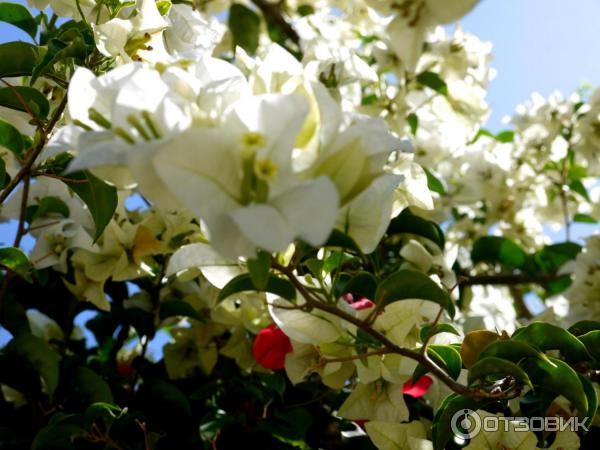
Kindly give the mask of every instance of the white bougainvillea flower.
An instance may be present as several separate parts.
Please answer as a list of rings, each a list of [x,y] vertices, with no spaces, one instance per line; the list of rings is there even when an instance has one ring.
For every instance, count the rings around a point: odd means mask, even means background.
[[[128,19],[116,17],[100,25],[92,25],[98,50],[107,57],[117,57],[117,61],[126,63],[135,60],[144,60],[152,62],[159,62],[168,56],[164,48],[162,34],[168,23],[162,16],[159,11],[155,0],[138,0],[136,7]]]
[[[413,421],[409,423],[400,423],[377,421],[370,421],[365,424],[365,429],[371,440],[379,450],[433,450],[433,443],[427,439],[427,434],[425,426],[422,422],[417,421]]]
[[[535,434],[531,431],[527,432],[515,430],[517,426],[521,427],[523,425],[515,421],[509,421],[507,425],[503,421],[496,431],[481,431],[470,441],[469,445],[464,448],[467,450],[495,450],[499,448],[503,448],[515,450],[537,450],[537,439]],[[477,410],[476,412],[480,417],[482,421],[487,417],[492,417],[495,415],[482,410]],[[494,416],[501,417],[503,416],[499,413]],[[567,448],[579,448],[577,447],[564,447]]]
[[[334,342],[345,335],[341,325],[341,320],[335,316],[321,311],[314,311],[309,313],[293,307],[299,306],[280,298],[276,298],[268,301],[269,305],[269,312],[274,322],[288,336],[293,340],[302,343],[317,345],[321,344]]]
[[[43,218],[45,219],[35,220],[31,223],[31,228],[36,230],[32,232],[36,238],[36,242],[30,254],[30,258],[32,262],[37,269],[41,269],[49,267],[54,267],[58,272],[66,273],[68,268],[67,264],[68,250],[77,248],[88,249],[94,249],[92,236],[78,223],[69,219]]]
[[[300,181],[292,172],[291,161],[295,140],[306,115],[307,107],[304,98],[298,94],[288,95],[267,95],[242,99],[229,113],[222,127],[209,129],[192,128],[164,145],[154,158],[155,169],[174,196],[195,213],[207,224],[212,244],[223,256],[233,259],[239,256],[251,256],[259,248],[274,252],[284,250],[297,237],[315,245],[321,244],[330,233],[337,213],[338,194],[332,182],[323,176]]]
[[[473,8],[479,0],[417,0],[407,2],[402,6],[401,10],[389,24],[387,28],[390,45],[409,71],[414,70],[421,55],[426,37],[430,30],[437,25],[450,23],[458,20]],[[370,1],[376,8],[384,2],[378,1]]]
[[[403,384],[385,382],[380,380],[369,384],[357,384],[354,388],[350,395],[341,406],[338,412],[338,415],[350,420],[371,420],[387,422],[403,422],[408,420],[409,416],[409,411],[403,397]]]
[[[165,30],[163,35],[166,48],[170,53],[195,51],[201,54],[210,54],[221,40],[225,31],[225,27],[215,17],[204,17],[199,11],[195,10],[184,4],[172,4],[167,18],[169,26]]]

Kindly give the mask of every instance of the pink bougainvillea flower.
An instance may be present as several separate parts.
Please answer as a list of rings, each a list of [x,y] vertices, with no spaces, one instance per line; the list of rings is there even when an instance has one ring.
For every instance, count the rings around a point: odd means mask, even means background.
[[[421,377],[413,384],[412,378],[407,381],[403,386],[403,393],[411,396],[415,398],[418,398],[422,396],[426,393],[433,382],[432,378],[426,375]]]
[[[292,351],[292,347],[290,339],[274,323],[259,332],[253,344],[253,355],[261,366],[266,368],[275,370],[282,369],[285,363],[285,356]]]
[[[343,299],[354,309],[358,311],[370,308],[375,306],[375,303],[369,299],[365,297],[354,297],[353,294],[347,293],[349,294],[344,294]]]

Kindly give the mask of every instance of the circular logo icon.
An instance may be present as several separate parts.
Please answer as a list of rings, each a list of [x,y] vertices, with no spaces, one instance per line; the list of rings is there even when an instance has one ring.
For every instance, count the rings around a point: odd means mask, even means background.
[[[481,419],[472,409],[460,409],[452,416],[451,423],[451,428],[455,436],[461,439],[466,440],[473,438],[481,431]]]

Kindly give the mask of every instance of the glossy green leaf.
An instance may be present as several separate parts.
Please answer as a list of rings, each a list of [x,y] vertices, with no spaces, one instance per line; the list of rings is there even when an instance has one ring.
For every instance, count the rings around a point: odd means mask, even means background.
[[[508,360],[491,356],[489,357],[480,358],[469,370],[468,379],[469,386],[475,382],[483,380],[492,375],[511,376],[523,382],[529,386],[533,386],[526,372],[514,363]]]
[[[0,248],[0,266],[10,270],[29,282],[32,282],[31,273],[33,266],[26,254],[21,249],[12,247]]]
[[[550,357],[550,362],[546,362],[539,359],[533,358],[526,359],[520,366],[526,371],[534,385],[543,390],[548,391],[556,395],[562,395],[570,401],[577,409],[581,417],[587,415],[589,406],[586,393],[577,373],[567,364],[561,360]]]
[[[228,297],[237,293],[247,291],[258,291],[249,274],[241,274],[234,278],[222,288],[219,294],[219,301],[223,300]],[[294,286],[287,280],[277,277],[274,275],[270,275],[265,287],[263,291],[272,293],[288,300],[295,300],[296,296],[296,292]]]
[[[438,74],[430,71],[426,71],[417,75],[416,79],[418,83],[422,85],[430,88],[442,95],[448,96],[448,89],[447,85],[444,80],[442,80]]]
[[[160,303],[159,316],[160,320],[164,320],[170,317],[180,316],[189,317],[197,320],[203,322],[205,321],[204,317],[194,308],[187,302],[180,300],[168,300]]]
[[[444,450],[448,441],[453,438],[454,434],[451,428],[453,416],[461,410],[471,410],[475,411],[481,407],[481,403],[476,401],[469,397],[453,393],[446,397],[440,406],[435,415],[432,422],[432,437],[434,450]]]
[[[418,299],[431,301],[436,303],[448,311],[450,317],[454,317],[455,313],[455,308],[449,294],[424,273],[412,270],[403,269],[393,273],[380,283],[377,289],[375,297],[375,301],[381,309],[388,304],[397,301],[407,299]]]
[[[546,246],[535,254],[534,258],[538,266],[545,272],[550,273],[555,271],[568,261],[574,260],[581,251],[582,247],[576,243],[570,242],[565,242],[563,243],[554,244]]]
[[[16,41],[2,44],[0,44],[0,77],[13,77],[30,75],[38,59],[38,51],[36,46],[23,42]]]
[[[579,379],[582,385],[584,391],[586,395],[588,404],[588,409],[587,416],[590,421],[587,423],[592,423],[596,414],[598,407],[598,400],[596,391],[593,384],[584,376],[582,374],[578,374]]]
[[[427,348],[428,354],[433,360],[439,363],[441,360],[451,378],[456,379],[460,376],[462,366],[462,362],[460,354],[458,350],[451,346],[439,345],[429,345]]]
[[[23,149],[23,140],[21,134],[15,127],[8,123],[0,120],[0,146],[4,147],[11,151],[13,154],[19,158],[22,157]]]
[[[68,207],[59,197],[49,196],[41,199],[37,205],[31,205],[28,209],[31,213],[27,220],[30,222],[36,219],[46,217],[52,215],[58,215],[64,217],[69,217],[70,212]]]
[[[69,187],[83,200],[88,207],[94,221],[96,229],[94,240],[97,241],[112,218],[118,203],[118,198],[117,191],[115,187],[94,176],[90,171],[83,171],[69,174],[69,179],[82,181],[86,181],[85,183],[77,182],[66,182]]]
[[[600,330],[600,322],[596,321],[588,320],[583,320],[576,323],[567,329],[569,332],[576,336],[579,336],[587,333],[591,331]]]
[[[85,424],[80,415],[74,414],[68,414],[59,412],[51,416],[49,423],[37,433],[32,443],[31,450],[76,450],[73,440],[77,437],[86,435],[88,433],[85,427]]]
[[[479,359],[481,352],[492,343],[497,341],[500,339],[500,335],[491,331],[485,330],[476,330],[466,334],[461,345],[460,353],[463,362],[466,368],[470,368]]]
[[[18,86],[0,88],[0,105],[8,108],[20,111],[27,112],[27,108],[40,119],[46,118],[49,112],[50,106],[45,96],[36,89],[29,87],[19,86]]]
[[[566,330],[558,326],[543,322],[534,322],[529,325],[516,330],[511,339],[524,342],[537,348],[544,352],[550,350],[559,350],[564,358],[571,362],[575,363],[590,360],[590,356],[586,349],[585,345],[573,335]]]
[[[527,255],[524,250],[510,239],[498,236],[485,236],[480,238],[474,243],[471,255],[472,260],[474,264],[481,262],[500,263],[506,266],[514,268],[519,268],[524,266],[527,259]]]
[[[47,394],[52,397],[59,382],[59,356],[47,342],[40,338],[32,335],[23,334],[16,337],[9,342],[5,350],[8,354],[12,354],[24,359],[31,364],[44,381]]]
[[[248,270],[253,283],[257,290],[264,290],[269,279],[269,274],[271,259],[270,254],[260,250],[255,258],[248,259],[247,264]]]
[[[371,299],[375,298],[375,295],[377,287],[377,281],[373,275],[367,272],[360,272],[349,280],[343,287],[343,293],[350,293],[354,295],[361,296]]]
[[[47,45],[47,51],[39,64],[32,70],[31,85],[35,82],[40,75],[52,69],[53,65],[68,58],[74,58],[82,62],[88,54],[89,50],[83,37],[75,30],[70,30],[69,34],[75,34],[68,40],[64,40],[56,38],[50,39]]]
[[[583,343],[591,356],[600,361],[600,330],[594,330],[586,333],[577,337]]]
[[[546,355],[539,350],[524,342],[516,340],[498,340],[486,346],[479,354],[479,359],[490,357],[495,357],[511,361],[517,363],[526,358],[538,358],[544,361],[549,361]]]
[[[239,45],[250,54],[254,55],[258,47],[260,31],[260,17],[256,12],[241,4],[237,3],[233,3],[230,8],[228,22],[229,29],[232,35],[234,48]]]
[[[351,237],[339,230],[334,229],[331,234],[323,245],[323,247],[331,247],[338,248],[346,250],[351,250],[357,253],[361,253],[360,249],[356,243]]]
[[[412,234],[426,238],[435,244],[441,249],[443,249],[445,245],[445,238],[442,230],[436,223],[415,215],[407,208],[400,214],[390,222],[387,232],[388,235],[401,234],[405,233]]]
[[[0,5],[0,21],[14,25],[24,31],[35,40],[37,32],[37,24],[30,12],[28,8],[20,4],[7,2],[2,2]]]
[[[460,332],[452,325],[448,323],[438,323],[433,326],[429,324],[422,327],[419,333],[421,341],[424,342],[429,335],[431,337],[441,333],[450,333],[455,335],[460,336]]]

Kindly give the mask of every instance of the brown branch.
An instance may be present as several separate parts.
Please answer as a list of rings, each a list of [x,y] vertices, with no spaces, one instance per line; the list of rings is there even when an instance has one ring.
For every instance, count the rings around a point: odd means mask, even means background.
[[[22,198],[21,199],[19,219],[18,226],[14,242],[13,247],[19,247],[23,236],[26,234],[25,224],[27,211],[27,206],[29,194],[29,190],[31,181],[31,177],[30,173],[26,173],[23,182]]]
[[[283,16],[281,10],[277,4],[271,3],[267,0],[253,0],[251,2],[259,8],[266,19],[279,26],[287,37],[300,48],[300,38],[297,32]]]
[[[67,104],[67,96],[65,95],[53,115],[45,130],[41,133],[39,141],[27,157],[20,171],[12,178],[8,184],[0,194],[0,203],[1,205],[17,186],[30,172],[35,161],[44,148],[48,140],[49,134],[55,126],[62,114]]]
[[[461,384],[450,377],[447,373],[428,357],[427,353],[423,354],[417,351],[399,346],[382,333],[372,328],[370,324],[338,308],[334,305],[322,301],[296,278],[292,268],[283,266],[273,261],[272,267],[288,277],[291,282],[304,298],[308,307],[320,310],[331,314],[356,326],[375,339],[383,345],[384,349],[391,353],[395,353],[407,357],[416,361],[424,366],[438,379],[456,393],[477,399],[490,398],[497,399],[502,398],[504,392],[494,393],[478,389],[474,389]]]
[[[27,113],[32,119],[36,125],[37,129],[44,133],[44,128],[43,124],[39,118],[30,108],[26,101],[15,87],[15,86],[11,84],[0,77],[0,81],[8,87],[13,93],[21,105]]]

